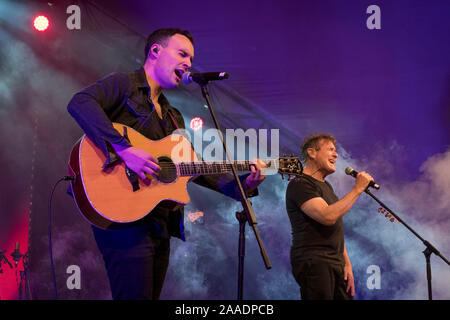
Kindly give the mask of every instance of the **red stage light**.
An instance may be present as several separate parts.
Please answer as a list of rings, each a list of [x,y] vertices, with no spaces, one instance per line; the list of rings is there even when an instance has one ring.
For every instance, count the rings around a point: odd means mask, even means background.
[[[38,31],[42,32],[47,30],[49,27],[49,21],[47,17],[42,15],[36,16],[33,22],[34,28]]]

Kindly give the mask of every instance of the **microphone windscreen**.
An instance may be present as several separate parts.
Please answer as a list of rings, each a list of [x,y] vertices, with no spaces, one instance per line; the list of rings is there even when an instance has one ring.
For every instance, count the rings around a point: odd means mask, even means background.
[[[352,167],[348,167],[345,169],[345,173],[348,175],[351,175],[354,170]]]
[[[187,84],[189,84],[193,81],[191,75],[191,73],[190,72],[187,72],[183,73],[182,77],[182,81]]]

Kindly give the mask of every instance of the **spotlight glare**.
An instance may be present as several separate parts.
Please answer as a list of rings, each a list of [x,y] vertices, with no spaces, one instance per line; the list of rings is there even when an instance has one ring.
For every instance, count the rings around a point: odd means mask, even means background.
[[[34,28],[38,31],[43,32],[47,30],[49,26],[49,21],[47,17],[43,15],[38,15],[40,16],[36,16],[33,22],[33,24]]]
[[[203,120],[199,117],[194,117],[190,122],[190,128],[195,131],[202,129],[203,125]]]

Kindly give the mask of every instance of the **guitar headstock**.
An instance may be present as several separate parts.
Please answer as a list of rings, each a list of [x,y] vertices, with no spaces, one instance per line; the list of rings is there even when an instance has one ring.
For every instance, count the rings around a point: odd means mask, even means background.
[[[278,173],[281,174],[282,179],[284,180],[284,174],[288,175],[288,181],[292,179],[291,175],[292,176],[297,176],[301,175],[303,171],[303,167],[301,162],[300,159],[292,154],[288,157],[287,157],[285,153],[284,156],[279,158],[279,166]]]
[[[382,214],[388,219],[389,219],[389,221],[393,223],[398,221],[392,216],[392,215],[383,208],[381,207],[379,207],[378,210],[378,212]]]

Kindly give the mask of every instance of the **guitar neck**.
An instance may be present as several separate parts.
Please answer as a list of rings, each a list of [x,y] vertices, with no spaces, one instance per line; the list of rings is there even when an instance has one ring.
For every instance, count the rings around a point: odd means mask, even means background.
[[[179,176],[189,176],[206,175],[228,173],[232,172],[232,163],[234,164],[238,172],[242,172],[251,171],[250,166],[252,163],[248,160],[243,160],[241,161],[234,161],[231,163],[227,161],[216,161],[210,162],[206,161],[196,162],[181,162],[176,164],[179,170]],[[272,162],[274,160],[269,160],[268,162]],[[262,161],[264,162],[267,164],[267,161]],[[278,161],[274,161],[275,163]]]

